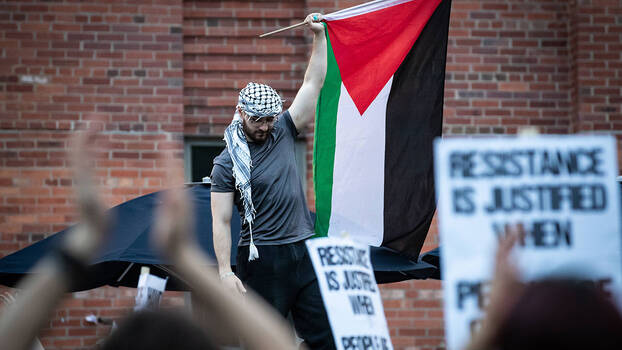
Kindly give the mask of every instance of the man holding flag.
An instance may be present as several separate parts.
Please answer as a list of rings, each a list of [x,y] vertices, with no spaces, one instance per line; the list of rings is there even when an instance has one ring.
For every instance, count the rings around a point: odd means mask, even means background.
[[[317,280],[304,241],[314,235],[313,225],[306,203],[302,186],[296,168],[294,143],[296,136],[315,116],[316,104],[326,73],[326,39],[321,14],[310,14],[304,22],[314,33],[312,53],[303,83],[289,109],[282,113],[282,99],[270,86],[251,82],[240,91],[238,105],[232,122],[225,132],[226,149],[214,160],[211,191],[214,247],[218,262],[219,274],[224,285],[235,293],[242,293],[246,291],[242,281],[260,295],[285,317],[291,311],[297,332],[311,349],[334,349],[335,345],[321,297]],[[243,223],[238,244],[236,275],[232,271],[230,265],[230,221],[234,202],[238,207]]]
[[[315,233],[319,236],[338,236],[346,231],[356,242],[387,248],[416,261],[435,214],[432,141],[441,135],[448,30],[451,0],[376,0],[326,15],[312,14],[305,21],[315,34],[312,54],[303,84],[289,110],[281,114],[280,98],[269,86],[252,83],[240,92],[237,115],[225,133],[228,148],[214,162],[212,177],[212,210],[214,217],[214,245],[223,282],[233,291],[243,292],[245,288],[229,267],[231,205],[236,202],[244,222],[237,257],[237,275],[284,314],[291,308],[297,329],[311,348],[328,347],[328,341],[313,342],[307,335],[315,336],[319,319],[324,330],[328,327],[317,286],[317,280],[299,277],[314,274],[303,242],[313,234],[313,227],[308,218],[303,194],[293,163],[293,142],[295,134],[314,117],[316,111],[314,146],[314,179],[316,212]],[[279,147],[286,138],[289,144],[286,151]],[[314,291],[297,295],[299,290]],[[325,21],[326,31],[319,22]]]

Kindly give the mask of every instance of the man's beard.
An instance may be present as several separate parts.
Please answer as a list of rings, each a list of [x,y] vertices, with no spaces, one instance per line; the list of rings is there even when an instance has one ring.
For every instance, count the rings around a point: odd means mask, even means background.
[[[254,132],[249,126],[248,128],[246,120],[243,120],[242,124],[243,128],[243,130],[248,140],[249,140],[254,143],[258,143],[260,144],[266,141],[273,128],[274,127],[269,127],[267,131],[265,132],[262,131],[258,129],[257,128]]]

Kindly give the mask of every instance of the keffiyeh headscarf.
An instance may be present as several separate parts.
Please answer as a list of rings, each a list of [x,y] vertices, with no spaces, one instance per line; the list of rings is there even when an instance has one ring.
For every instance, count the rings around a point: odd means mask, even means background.
[[[255,210],[252,201],[252,194],[250,181],[251,177],[251,169],[252,165],[250,152],[242,125],[241,117],[236,107],[236,111],[232,121],[225,131],[224,135],[224,139],[233,164],[233,174],[236,183],[236,187],[239,191],[243,200],[244,212],[244,220],[248,223],[250,235],[249,262],[259,257],[258,252],[253,240],[252,225],[255,214]],[[282,99],[274,89],[267,85],[250,82],[245,88],[240,91],[237,107],[244,111],[248,115],[256,118],[271,117],[275,116],[281,113],[282,109]]]

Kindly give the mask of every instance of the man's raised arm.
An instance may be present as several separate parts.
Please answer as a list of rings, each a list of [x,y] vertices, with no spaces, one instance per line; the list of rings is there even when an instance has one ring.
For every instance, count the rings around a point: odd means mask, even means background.
[[[307,16],[305,22],[314,33],[313,46],[309,63],[305,74],[303,83],[289,109],[290,114],[297,130],[300,131],[315,117],[316,105],[319,94],[324,82],[327,68],[327,44],[324,32],[324,27],[320,22],[323,18],[321,14],[315,13]]]

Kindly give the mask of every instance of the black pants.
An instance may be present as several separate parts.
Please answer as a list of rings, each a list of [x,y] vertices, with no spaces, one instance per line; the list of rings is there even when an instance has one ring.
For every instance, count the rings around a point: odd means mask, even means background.
[[[248,262],[249,246],[238,246],[236,273],[240,279],[262,297],[285,317],[291,310],[297,332],[304,340],[306,345],[311,349],[335,349],[333,337],[320,292],[317,279],[304,241],[281,245],[258,245],[259,259]]]

